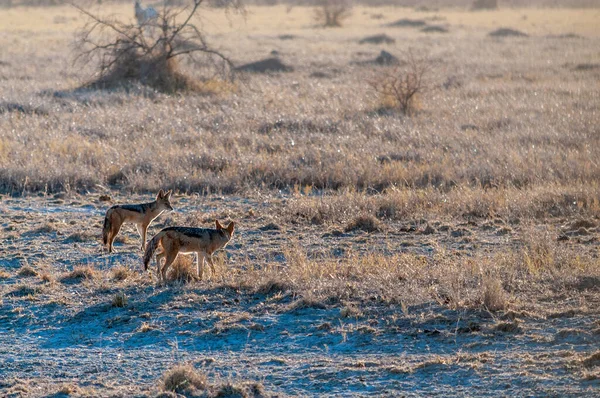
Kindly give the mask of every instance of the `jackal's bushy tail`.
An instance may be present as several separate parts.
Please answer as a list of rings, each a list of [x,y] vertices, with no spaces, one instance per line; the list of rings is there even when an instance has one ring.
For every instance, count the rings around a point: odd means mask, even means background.
[[[110,210],[109,210],[106,215],[104,221],[103,228],[103,232],[102,237],[104,246],[105,245],[107,245],[108,241],[108,235],[111,227],[110,220],[109,216]]]
[[[156,250],[161,239],[164,233],[161,231],[156,235],[152,238],[148,244],[143,257],[144,269],[145,270],[147,270],[151,258]]]

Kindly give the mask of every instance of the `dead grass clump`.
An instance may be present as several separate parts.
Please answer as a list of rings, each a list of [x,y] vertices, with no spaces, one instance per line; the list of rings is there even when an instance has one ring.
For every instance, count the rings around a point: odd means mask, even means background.
[[[325,309],[328,307],[324,304],[324,300],[315,296],[311,294],[306,294],[306,295],[298,299],[287,306],[285,310],[287,312],[291,312],[298,311],[304,309],[310,308],[315,309]]]
[[[316,23],[324,27],[341,27],[343,20],[351,16],[352,12],[352,6],[349,0],[317,0],[314,15]]]
[[[54,281],[54,277],[47,272],[45,272],[39,275],[41,280],[44,282],[49,283],[53,283]]]
[[[255,292],[261,294],[267,295],[271,294],[282,293],[292,290],[292,285],[285,281],[277,279],[271,278],[261,283],[256,287]]]
[[[28,265],[24,265],[26,266],[21,267],[19,271],[18,270],[18,275],[22,277],[31,277],[38,276],[38,272]]]
[[[189,283],[198,280],[197,271],[195,263],[193,257],[189,255],[179,255],[169,269],[169,272],[167,276],[168,280],[173,281],[184,283]]]
[[[15,112],[27,115],[41,115],[45,116],[49,114],[48,110],[38,107],[34,107],[30,105],[14,103],[6,102],[2,102],[0,105],[0,115],[4,113],[8,113]]]
[[[88,266],[79,266],[75,267],[72,271],[63,276],[61,279],[64,282],[84,280],[93,280],[98,278],[98,271],[91,266],[87,265]]]
[[[128,302],[128,299],[124,292],[119,292],[113,296],[112,302],[111,304],[113,307],[122,308],[126,306]]]
[[[0,280],[3,279],[7,279],[11,277],[11,274],[3,270],[0,270]]]
[[[500,279],[487,276],[483,278],[482,285],[483,290],[482,295],[482,303],[486,309],[493,312],[501,310],[505,310],[507,307],[506,293],[503,287]]]
[[[162,379],[162,389],[166,391],[172,391],[180,394],[193,393],[199,390],[206,390],[208,386],[206,376],[198,372],[193,366],[187,364],[185,365],[177,365],[166,372]]]
[[[260,383],[247,383],[240,385],[228,382],[219,386],[215,386],[212,396],[216,397],[229,398],[247,398],[256,397],[256,398],[265,396],[264,386]]]
[[[353,305],[347,305],[340,309],[340,317],[343,318],[359,318],[363,316],[363,312],[360,309]]]
[[[56,394],[59,395],[66,395],[79,394],[83,391],[77,386],[73,384],[68,383],[64,383],[58,390]]]
[[[471,9],[474,10],[490,10],[497,9],[498,7],[498,1],[496,0],[475,0],[472,5]]]
[[[87,232],[77,232],[70,235],[66,238],[65,237],[64,243],[79,243],[88,241],[94,239],[94,236]]]
[[[119,266],[117,267],[112,269],[112,279],[116,281],[122,281],[130,277],[132,274],[131,270],[128,267],[124,266]]]
[[[18,285],[10,294],[11,296],[18,297],[23,297],[34,296],[42,292],[43,292],[43,288],[39,286],[23,285]]]
[[[519,325],[518,319],[517,321],[516,319],[510,322],[500,322],[495,325],[495,330],[505,333],[517,333],[521,332],[521,328]]]
[[[586,358],[582,360],[583,367],[584,366],[588,368],[600,366],[600,351],[597,351]]]
[[[58,230],[56,226],[52,223],[47,222],[45,223],[46,224],[27,232],[31,234],[42,233],[48,233],[57,232]]]
[[[354,218],[351,222],[346,225],[345,230],[347,232],[355,231],[360,230],[368,232],[377,232],[382,230],[382,225],[380,221],[374,216],[369,214],[361,214]]]
[[[141,333],[146,333],[158,329],[158,327],[147,322],[142,322],[142,323],[138,329],[136,330]]]

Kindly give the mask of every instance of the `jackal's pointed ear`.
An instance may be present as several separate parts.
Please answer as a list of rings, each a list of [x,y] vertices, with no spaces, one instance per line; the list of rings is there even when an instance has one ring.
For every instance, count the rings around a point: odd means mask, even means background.
[[[170,199],[172,192],[172,190],[167,191],[164,195],[164,197],[168,200]]]
[[[162,199],[164,196],[164,191],[161,189],[160,189],[157,195],[157,200],[160,199]]]
[[[234,222],[232,222],[234,221],[230,222],[226,229],[230,235],[231,236],[233,234],[234,230]]]
[[[223,227],[218,220],[215,220],[216,228],[220,230],[225,228],[223,228]]]

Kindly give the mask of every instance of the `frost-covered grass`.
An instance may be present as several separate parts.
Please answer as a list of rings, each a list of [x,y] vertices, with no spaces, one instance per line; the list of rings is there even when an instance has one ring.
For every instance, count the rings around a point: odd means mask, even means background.
[[[92,68],[71,66],[69,47],[74,29],[84,21],[72,10],[13,8],[0,12],[0,148],[0,320],[0,385],[0,395],[150,396],[175,390],[190,395],[413,395],[586,395],[598,387],[600,188],[600,167],[597,14],[589,10],[518,9],[473,13],[457,9],[434,11],[357,7],[342,29],[314,29],[309,8],[251,7],[246,21],[204,14],[208,38],[239,63],[265,58],[274,49],[295,72],[248,76],[230,85],[211,80],[216,95],[181,94],[168,96],[138,86],[120,91],[76,91],[91,76]],[[167,285],[157,285],[154,263],[143,273],[138,234],[126,224],[111,255],[101,252],[99,239],[105,210],[113,204],[148,202],[159,188],[174,188],[174,212],[163,215],[150,227],[149,238],[163,227],[175,225],[211,227],[215,220],[236,220],[236,234],[226,250],[215,257],[217,272],[198,282],[192,256],[179,258]],[[419,109],[412,117],[380,109],[384,100],[368,89],[384,68],[367,63],[384,49],[398,55],[411,46],[428,54],[433,71],[431,88],[419,98]],[[450,28],[448,34],[382,26],[404,17]],[[486,34],[500,26],[526,31],[531,37],[491,39]],[[396,45],[360,45],[360,38],[383,32],[396,39]],[[128,4],[105,8],[123,14],[134,9]],[[570,32],[583,37],[554,37]]]

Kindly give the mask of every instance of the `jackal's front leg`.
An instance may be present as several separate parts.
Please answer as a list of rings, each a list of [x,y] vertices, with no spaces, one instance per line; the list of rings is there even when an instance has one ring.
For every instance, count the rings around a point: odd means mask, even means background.
[[[214,263],[212,258],[212,254],[206,256],[206,259],[211,268],[213,277],[216,273]]]
[[[202,280],[203,276],[203,269],[204,265],[205,255],[203,252],[197,252],[197,256],[196,260],[197,270],[199,280]]]

